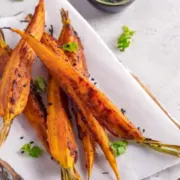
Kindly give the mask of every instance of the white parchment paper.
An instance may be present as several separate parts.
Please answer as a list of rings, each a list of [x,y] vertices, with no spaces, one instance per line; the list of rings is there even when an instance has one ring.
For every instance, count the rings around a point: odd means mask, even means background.
[[[52,23],[54,30],[54,36],[58,37],[62,26],[59,9],[63,7],[69,11],[74,26],[82,40],[85,49],[85,53],[87,60],[88,68],[92,77],[96,79],[98,87],[106,93],[118,107],[126,110],[126,114],[131,121],[138,127],[145,130],[145,135],[148,137],[170,143],[180,144],[180,131],[167,117],[145,92],[124,67],[115,57],[99,37],[83,18],[79,14],[66,0],[55,0],[53,1],[45,0],[46,8],[46,20],[47,30]],[[35,132],[31,127],[23,115],[21,115],[15,119],[8,139],[0,150],[0,157],[2,158],[12,165],[15,170],[26,180],[60,180],[58,164],[51,160],[50,156],[46,153],[41,157],[37,159],[32,159],[20,153],[20,147],[25,143],[27,143],[33,140],[37,144],[41,144]],[[180,163],[180,159],[155,152],[154,151],[135,144],[129,144],[127,153],[117,158],[118,165],[122,180],[139,180],[178,163]],[[116,179],[110,167],[99,150],[96,157],[96,161],[93,169],[92,178],[94,180],[104,179],[102,180]],[[15,17],[1,18],[0,21],[0,27],[9,26],[24,29],[27,24],[19,22],[29,13],[33,13],[35,5],[30,5],[29,9],[23,13]],[[33,76],[42,75],[45,77],[47,76],[46,68],[42,64],[38,58],[33,67]],[[84,167],[84,155],[80,149],[79,156],[79,160],[76,166],[81,175],[83,180],[87,177],[85,168]],[[19,40],[19,36],[8,31],[5,31],[5,36],[9,45],[13,48]],[[19,140],[20,136],[24,136],[24,140]],[[101,174],[104,172],[109,172],[109,174]]]

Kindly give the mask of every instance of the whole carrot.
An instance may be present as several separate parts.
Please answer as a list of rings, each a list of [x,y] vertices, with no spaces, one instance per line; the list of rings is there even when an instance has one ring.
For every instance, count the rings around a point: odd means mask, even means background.
[[[62,180],[67,180],[71,179],[73,180],[77,179],[74,172],[74,165],[77,158],[77,155],[76,146],[72,129],[67,112],[67,106],[65,97],[62,95],[63,91],[59,89],[55,80],[50,75],[49,79],[48,88],[48,104],[49,104],[47,109],[48,111],[47,124],[47,132],[50,151],[54,159],[60,163],[61,169],[61,174]]]
[[[0,133],[0,146],[4,142],[9,132],[13,119],[23,111],[25,107],[27,102],[30,89],[31,70],[31,66],[33,62],[35,57],[35,53],[31,47],[22,39],[13,51],[7,64],[5,68],[0,86],[0,108],[4,114],[3,119],[3,125],[2,129]],[[39,4],[36,8],[34,15],[31,22],[27,28],[26,32],[30,33],[38,39],[40,39],[43,33],[44,29],[44,1],[40,0]]]
[[[47,151],[49,151],[47,139],[46,126],[45,127],[46,121],[46,117],[47,115],[46,110],[42,101],[41,97],[34,86],[33,82],[31,82],[30,94],[29,95],[28,101],[25,108],[23,112],[25,116],[30,123],[36,131],[40,139]],[[6,43],[4,37],[3,32],[0,28],[0,75],[2,75],[4,71],[5,67],[8,62],[11,55],[12,51]],[[5,115],[3,113],[5,112],[0,112],[0,116],[1,116]]]

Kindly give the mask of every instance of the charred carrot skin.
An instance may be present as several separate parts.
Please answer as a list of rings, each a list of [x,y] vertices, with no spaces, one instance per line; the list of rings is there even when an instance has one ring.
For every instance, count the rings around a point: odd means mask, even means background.
[[[41,96],[37,92],[34,86],[32,80],[31,83],[30,92],[27,104],[23,112],[25,116],[30,123],[36,131],[40,139],[47,151],[49,151],[47,139],[46,126],[45,127],[46,121],[46,117],[47,115],[46,110],[42,101]],[[9,60],[12,51],[5,42],[5,40],[3,37],[3,33],[0,29],[0,63],[1,67],[0,70],[0,74],[3,74],[4,69],[6,65]],[[1,114],[0,112],[0,116],[3,116],[3,111]]]
[[[68,94],[73,94],[76,96],[72,96],[70,97],[77,98],[77,102],[75,101],[76,103],[83,113],[84,114],[85,112],[87,119],[88,117],[88,121],[83,120],[85,121],[82,122],[82,118],[81,117],[81,122],[88,125],[87,129],[89,129],[91,133],[92,130],[92,135],[93,139],[95,139],[102,149],[111,166],[115,172],[117,179],[119,179],[119,175],[115,159],[114,155],[110,148],[109,144],[109,140],[104,130],[93,116],[89,110],[85,109],[84,108],[81,103],[80,101],[74,92],[74,90],[70,90],[70,93]],[[60,49],[56,40],[46,33],[45,32],[41,41],[54,52],[60,57],[64,59],[65,63],[68,63],[69,65],[69,62],[63,51]],[[92,156],[88,158],[88,162],[91,161],[91,164],[89,164],[90,168],[92,166],[92,162],[93,156]],[[88,152],[89,155],[94,155],[94,149],[93,152]],[[95,147],[92,145],[91,149],[93,149]],[[54,39],[53,43],[52,40],[52,39]],[[52,60],[51,64],[53,62]],[[90,119],[91,122],[89,122]],[[81,109],[83,108],[84,110]],[[88,145],[89,147],[89,142]],[[78,120],[80,120],[79,118]],[[88,140],[90,140],[89,138]],[[70,64],[71,66],[71,63]]]
[[[71,64],[74,68],[82,74],[87,77],[89,77],[89,75],[84,54],[84,50],[81,41],[73,27],[69,18],[68,13],[68,12],[63,9],[61,11],[62,22],[63,24],[63,28],[59,37],[58,42],[61,46],[68,43],[73,42],[77,43],[78,47],[78,49],[75,53],[71,52],[65,51],[65,53],[68,57]],[[79,136],[82,141],[83,146],[85,154],[85,159],[86,165],[88,172],[88,179],[90,179],[91,171],[92,173],[92,168],[94,163],[95,149],[95,143],[88,129],[82,120],[82,116],[81,115],[78,111],[75,105],[74,105],[73,109],[75,116],[78,132]]]

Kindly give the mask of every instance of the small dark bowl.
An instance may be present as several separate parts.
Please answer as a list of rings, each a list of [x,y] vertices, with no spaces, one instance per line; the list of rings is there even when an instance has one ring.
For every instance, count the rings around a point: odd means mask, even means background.
[[[123,0],[119,2],[105,2],[104,0],[104,2],[101,0],[89,0],[91,3],[92,4],[97,8],[104,11],[111,13],[115,13],[119,12],[123,9],[128,5],[134,1],[135,0]]]

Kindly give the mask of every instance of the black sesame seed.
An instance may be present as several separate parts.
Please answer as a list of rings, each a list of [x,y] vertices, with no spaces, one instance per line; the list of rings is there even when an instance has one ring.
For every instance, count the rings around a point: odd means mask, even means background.
[[[144,134],[145,130],[145,129],[143,129],[142,131]]]
[[[94,82],[94,85],[98,84],[96,83],[98,82]]]
[[[51,156],[51,160],[54,160],[53,156],[52,158]]]
[[[121,111],[124,115],[126,112],[126,110],[122,108],[121,107]]]
[[[25,153],[23,152],[25,151],[21,151],[21,154]]]
[[[21,74],[18,74],[18,77],[21,77]]]
[[[95,79],[93,78],[91,78],[91,81],[95,81]]]
[[[101,174],[109,174],[109,172],[104,172]]]
[[[136,128],[140,131],[140,127]]]
[[[24,84],[23,87],[26,87],[27,85],[28,84]]]
[[[34,142],[35,141],[31,141],[30,144],[33,144]]]
[[[51,35],[52,37],[54,32],[53,25],[50,25],[49,31]]]
[[[71,65],[76,66],[76,63],[75,62]]]
[[[48,104],[49,106],[53,105],[53,103],[49,102]]]
[[[10,101],[12,104],[15,103],[15,99],[12,97],[11,96]]]
[[[21,136],[20,139],[23,139],[25,137]]]

